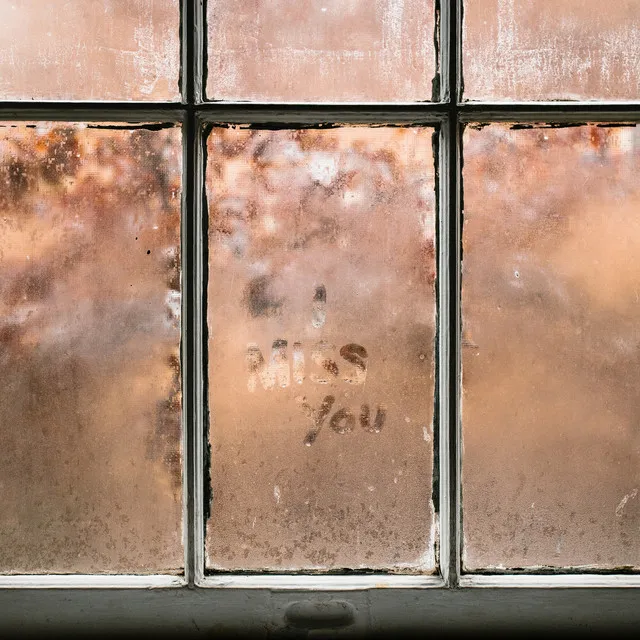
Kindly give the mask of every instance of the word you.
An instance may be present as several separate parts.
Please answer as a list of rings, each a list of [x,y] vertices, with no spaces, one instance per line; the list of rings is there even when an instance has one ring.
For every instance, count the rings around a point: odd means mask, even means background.
[[[313,426],[308,432],[304,440],[305,446],[311,446],[316,439],[327,417],[331,413],[336,398],[332,395],[327,395],[317,409],[313,409],[304,398],[297,399],[301,404],[306,415],[312,421]],[[369,404],[362,404],[359,419],[361,428],[370,433],[378,433],[382,430],[386,417],[386,410],[382,404],[378,407],[373,424],[371,421]],[[341,435],[349,433],[354,429],[356,420],[355,415],[347,409],[341,408],[334,413],[330,420],[330,426],[332,430]]]

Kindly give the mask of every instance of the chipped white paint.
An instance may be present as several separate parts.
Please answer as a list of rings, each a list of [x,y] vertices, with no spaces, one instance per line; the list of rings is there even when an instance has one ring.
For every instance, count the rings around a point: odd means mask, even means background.
[[[167,310],[167,314],[163,321],[165,326],[169,329],[179,325],[181,316],[181,304],[182,300],[180,291],[170,290],[165,294],[165,305]]]
[[[308,170],[312,179],[326,187],[330,186],[338,172],[338,160],[335,154],[319,152],[310,153],[310,158],[308,162]]]
[[[173,588],[185,586],[186,582],[183,577],[167,575],[13,575],[0,576],[0,589],[85,589],[89,588],[140,589]]]
[[[638,488],[634,488],[632,491],[624,496],[623,497],[618,505],[615,510],[615,515],[618,517],[622,517],[625,508],[629,500],[636,498],[638,494]]]
[[[634,152],[637,144],[637,127],[619,127],[610,129],[608,141],[608,147],[611,152],[622,154],[629,154]]]
[[[279,504],[281,497],[281,491],[278,485],[275,485],[274,488],[273,495],[274,493],[274,498],[276,502],[276,504]]]
[[[466,588],[470,587],[481,588],[540,588],[595,588],[640,587],[640,575],[605,575],[584,573],[586,574],[545,575],[464,575],[460,576],[460,587]]]
[[[341,591],[380,588],[442,588],[445,584],[440,577],[432,575],[372,574],[355,576],[339,575],[245,575],[222,574],[203,578],[197,581],[198,586],[221,588],[245,588],[287,590],[336,590]]]

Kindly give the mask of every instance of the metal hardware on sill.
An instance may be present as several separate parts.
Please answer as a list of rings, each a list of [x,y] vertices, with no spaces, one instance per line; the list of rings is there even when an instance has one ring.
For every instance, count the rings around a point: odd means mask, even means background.
[[[317,601],[309,600],[291,602],[288,606],[285,613],[285,620],[292,626],[307,629],[324,629],[346,627],[352,625],[355,619],[355,608],[351,603],[341,600]]]

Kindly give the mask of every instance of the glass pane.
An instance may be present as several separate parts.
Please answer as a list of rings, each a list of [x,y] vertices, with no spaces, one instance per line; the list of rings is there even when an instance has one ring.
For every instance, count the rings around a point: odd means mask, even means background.
[[[431,128],[349,128],[267,131],[215,128],[209,139],[208,174],[210,258],[209,301],[209,368],[213,501],[207,536],[208,567],[224,569],[331,569],[345,567],[434,569],[434,510],[432,502],[434,351],[434,169]]]
[[[563,128],[525,128],[521,125],[492,125],[479,130],[467,129],[464,136],[463,393],[462,413],[463,441],[464,564],[468,569],[526,567],[593,567],[599,569],[640,566],[640,404],[637,381],[640,374],[640,260],[640,128],[634,127],[582,126]]]
[[[183,566],[179,344],[180,288],[179,253],[181,142],[179,129],[150,130],[61,123],[13,124],[0,126],[0,366],[0,571],[11,573],[144,573],[176,570]]]
[[[247,100],[277,102],[309,101],[314,102],[397,102],[430,100],[433,92],[432,83],[436,70],[434,0],[321,0],[242,0],[208,0],[208,22],[207,97],[216,100]]]
[[[179,100],[180,45],[179,34],[180,13],[178,0],[10,0],[0,0],[0,100],[167,100]]]
[[[636,0],[617,0],[611,3],[600,0],[466,0],[464,4],[463,53],[465,99],[472,100],[505,101],[598,99],[603,100],[640,100],[640,75],[638,67],[640,56],[640,2]]]

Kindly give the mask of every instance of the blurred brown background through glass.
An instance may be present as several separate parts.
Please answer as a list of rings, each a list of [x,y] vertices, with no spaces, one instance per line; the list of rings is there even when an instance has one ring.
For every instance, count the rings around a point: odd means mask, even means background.
[[[222,569],[308,569],[365,568],[435,570],[435,517],[432,503],[435,279],[434,240],[435,197],[432,128],[348,128],[268,131],[214,128],[208,143],[207,191],[209,199],[210,275],[208,296],[213,510],[207,528],[208,567]]]
[[[155,131],[118,124],[116,129],[65,123],[13,124],[0,126],[0,326],[0,573],[141,573],[175,571],[183,567],[179,341],[180,293],[179,246],[181,147],[180,129],[173,128]]]
[[[562,128],[530,128],[496,124],[479,129],[467,128],[464,136],[463,359],[463,503],[464,563],[467,569],[550,566],[554,567],[589,566],[604,569],[640,566],[640,394],[637,386],[640,373],[640,187],[640,130],[636,127],[582,126]]]

